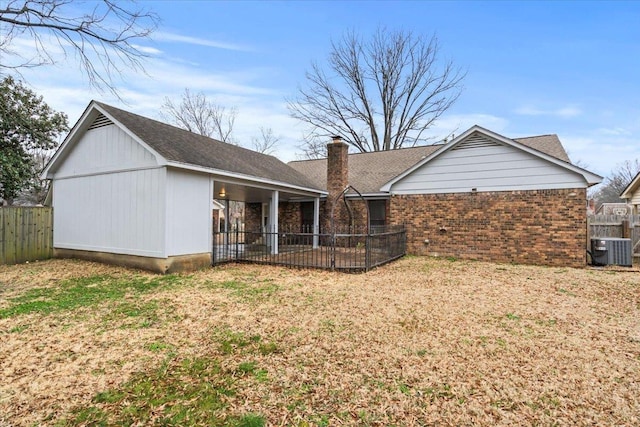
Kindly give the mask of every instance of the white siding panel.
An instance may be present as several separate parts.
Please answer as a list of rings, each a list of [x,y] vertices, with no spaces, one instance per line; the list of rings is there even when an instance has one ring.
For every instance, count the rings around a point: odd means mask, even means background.
[[[518,149],[505,145],[493,145],[451,150],[427,163],[393,185],[391,191],[397,194],[422,194],[468,192],[475,188],[479,191],[504,191],[546,189],[577,188],[587,187],[582,175],[577,174]]]
[[[200,174],[174,169],[168,169],[167,180],[167,220],[166,227],[168,256],[202,253],[210,252],[210,234],[212,218],[211,200],[212,200],[210,177],[205,174]]]
[[[632,196],[630,200],[630,203],[634,205],[640,205],[640,189],[638,189]]]
[[[165,257],[164,244],[164,232],[165,194],[163,189],[166,178],[165,168],[158,168],[54,180],[54,247],[72,249],[97,251],[155,257]]]
[[[118,171],[157,166],[157,162],[153,154],[133,139],[116,125],[110,125],[87,131],[73,148],[56,173],[55,177],[67,177],[76,175],[93,174],[112,171]]]

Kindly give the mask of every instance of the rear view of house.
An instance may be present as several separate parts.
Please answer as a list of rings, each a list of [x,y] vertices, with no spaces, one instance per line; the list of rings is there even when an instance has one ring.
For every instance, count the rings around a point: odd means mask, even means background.
[[[314,180],[314,185],[328,189],[330,199],[345,182],[331,186],[335,177],[348,176],[345,180],[360,191],[368,202],[370,215],[377,224],[407,224],[408,253],[529,264],[583,266],[585,262],[586,218],[586,188],[601,181],[601,177],[572,164],[556,135],[546,135],[527,138],[510,139],[475,125],[449,143],[383,152],[348,155],[348,161],[331,161],[339,157],[330,153],[337,149],[346,153],[346,146],[329,145],[329,159],[293,162],[289,165]],[[339,169],[348,164],[348,175]]]
[[[212,217],[219,218],[214,199],[228,206],[229,199],[245,203],[244,230],[269,230],[277,235],[279,229],[320,231],[357,222],[368,229],[404,224],[407,230],[407,251],[411,253],[515,263],[580,266],[585,265],[586,215],[586,189],[602,178],[571,163],[556,135],[511,139],[476,125],[446,144],[370,153],[348,154],[348,146],[338,138],[328,144],[328,159],[283,163],[275,158],[221,142],[93,101],[42,174],[53,182],[54,244],[56,255],[87,258],[141,267],[161,272],[200,267],[211,264]],[[348,185],[358,191],[346,191],[347,210],[337,201]],[[274,237],[269,250],[278,253],[278,239]]]

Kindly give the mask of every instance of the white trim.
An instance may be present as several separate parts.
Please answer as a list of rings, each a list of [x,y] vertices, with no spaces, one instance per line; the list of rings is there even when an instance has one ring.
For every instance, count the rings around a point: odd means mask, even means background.
[[[55,176],[55,180],[62,180],[78,178],[84,177],[99,176],[122,173],[131,172],[141,171],[145,170],[162,169],[166,166],[157,166],[153,165],[155,166],[136,167],[114,170],[97,171],[95,172],[72,175]]]
[[[638,173],[630,183],[623,191],[620,195],[620,198],[628,200],[632,198],[639,185],[640,187],[640,172],[638,172]]]
[[[576,184],[565,184],[543,185],[533,183],[526,185],[521,185],[516,189],[505,186],[506,188],[498,186],[484,187],[480,190],[476,193],[498,192],[528,191],[545,190],[549,190],[572,189],[576,188]],[[464,193],[475,193],[470,187],[466,189],[448,189],[444,190],[440,189],[428,190],[395,190],[390,194],[395,195],[407,195],[430,194],[441,194]]]
[[[225,182],[243,185],[247,185],[247,181],[253,183],[252,187],[270,190],[278,189],[279,190],[286,189],[287,192],[297,192],[304,196],[314,196],[318,194],[327,195],[327,191],[298,186],[278,181],[275,181],[264,178],[210,168],[174,161],[168,161],[167,166],[183,169],[215,175],[231,179],[223,181]]]
[[[474,132],[479,132],[504,144],[521,150],[535,156],[575,173],[581,175],[589,186],[597,184],[604,178],[579,167],[537,150],[476,125],[475,125],[454,139],[426,157],[382,186],[380,190],[384,192],[390,192],[393,185],[435,158],[452,149]]]
[[[269,205],[269,219],[270,225],[269,230],[271,238],[271,254],[276,255],[280,252],[278,251],[279,213],[279,194],[278,190],[273,190],[271,199]]]
[[[312,248],[316,250],[319,246],[319,231],[320,213],[319,215],[320,207],[320,198],[314,198],[314,208],[313,231],[313,239]]]
[[[209,201],[209,210],[208,233],[208,248],[213,251],[213,233],[214,229],[213,220],[213,214],[214,206],[219,203],[214,200],[215,192],[215,183],[214,179],[210,175],[209,180],[209,195],[208,193]],[[218,222],[219,220],[219,214],[218,216]]]

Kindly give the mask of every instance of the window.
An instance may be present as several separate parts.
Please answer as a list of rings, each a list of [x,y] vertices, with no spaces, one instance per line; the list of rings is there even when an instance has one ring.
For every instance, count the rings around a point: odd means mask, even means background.
[[[314,216],[314,202],[300,202],[301,214],[301,232],[313,232]]]
[[[382,227],[386,225],[386,200],[368,200],[369,207],[370,223],[370,227],[374,228],[378,227]]]

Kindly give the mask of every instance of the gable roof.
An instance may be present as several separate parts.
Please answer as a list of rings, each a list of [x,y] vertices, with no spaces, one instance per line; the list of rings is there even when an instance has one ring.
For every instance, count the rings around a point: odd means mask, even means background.
[[[638,172],[638,173],[632,180],[629,184],[623,191],[620,196],[620,198],[625,199],[631,199],[636,191],[640,188],[640,172]]]
[[[78,131],[77,127],[88,128],[96,121],[102,125],[111,121],[121,126],[155,154],[159,155],[171,166],[179,167],[196,166],[211,172],[223,172],[286,184],[307,189],[321,190],[312,181],[274,156],[270,156],[194,133],[93,100],[87,108],[78,122],[43,173],[47,174],[60,159],[60,154],[71,142]],[[93,123],[85,123],[80,126],[83,121],[90,121]]]
[[[516,148],[570,171],[582,175],[588,185],[593,185],[601,182],[602,178],[598,175],[594,174],[567,161],[558,158],[539,149],[540,148],[558,150],[554,145],[554,139],[559,143],[557,136],[553,135],[545,135],[536,139],[541,142],[537,148],[533,148],[529,145],[536,141],[529,138],[523,138],[519,141],[505,137],[501,135],[476,125],[475,125],[451,141],[443,145],[435,152],[425,158],[382,186],[382,191],[389,191],[392,185],[435,158],[452,149],[474,134],[489,138],[502,144]],[[566,152],[562,149],[566,158],[568,159]]]
[[[382,152],[374,152],[350,154],[348,159],[349,175],[349,183],[355,187],[360,192],[369,194],[381,192],[382,187],[386,184],[423,161],[438,151],[454,142],[446,144],[439,144],[400,149]],[[517,138],[510,140],[535,151],[570,165],[570,159],[556,134]],[[319,188],[326,188],[327,182],[327,158],[322,159],[294,161],[288,164],[311,179]],[[483,129],[477,126],[470,129]],[[454,141],[458,141],[463,138],[457,137]]]

